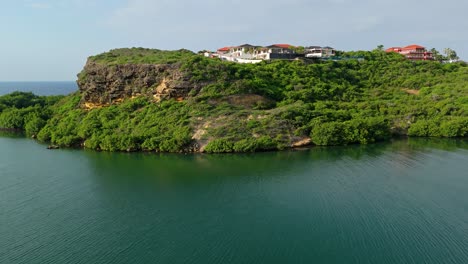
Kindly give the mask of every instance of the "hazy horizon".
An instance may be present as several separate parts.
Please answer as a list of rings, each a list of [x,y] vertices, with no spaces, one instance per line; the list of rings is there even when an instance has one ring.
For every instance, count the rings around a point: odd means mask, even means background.
[[[443,5],[433,0],[426,1],[422,6],[420,2],[410,1],[330,0],[315,1],[293,0],[287,2],[275,0],[239,1],[222,3],[212,0],[191,1],[185,0],[174,1],[130,0],[21,0],[1,4],[0,21],[5,26],[0,28],[3,42],[0,51],[0,81],[74,81],[89,56],[122,47],[142,47],[174,50],[184,48],[195,52],[203,49],[214,50],[220,47],[247,43],[261,45],[284,43],[307,46],[312,45],[331,46],[339,50],[372,50],[381,44],[386,47],[419,44],[429,48],[435,48],[441,52],[446,48],[453,48],[463,60],[468,58],[467,36],[468,21],[463,14],[468,8],[468,1],[448,0]]]

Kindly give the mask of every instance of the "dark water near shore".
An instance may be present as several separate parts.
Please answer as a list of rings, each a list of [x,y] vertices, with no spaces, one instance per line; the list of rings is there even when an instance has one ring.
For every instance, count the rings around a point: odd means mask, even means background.
[[[405,140],[382,144],[241,155],[197,155],[101,153],[77,150],[47,150],[45,146],[10,134],[0,138],[0,263],[468,263],[468,140]]]
[[[65,95],[69,94],[78,90],[78,86],[77,86],[76,82],[72,81],[50,82],[0,82],[0,96],[6,94],[16,91],[32,92],[38,95]]]

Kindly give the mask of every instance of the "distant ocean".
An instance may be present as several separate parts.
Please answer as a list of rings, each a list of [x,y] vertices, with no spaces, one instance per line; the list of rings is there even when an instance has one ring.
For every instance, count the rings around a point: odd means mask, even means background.
[[[16,91],[32,92],[37,95],[65,95],[69,94],[78,90],[78,87],[75,81],[61,81],[49,82],[45,81],[41,82],[0,82],[0,95],[7,94]]]

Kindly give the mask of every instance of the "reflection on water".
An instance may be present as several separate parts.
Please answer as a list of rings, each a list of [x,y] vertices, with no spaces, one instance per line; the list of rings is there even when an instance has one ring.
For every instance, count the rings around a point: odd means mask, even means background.
[[[385,155],[390,157],[386,162],[397,167],[403,168],[419,165],[419,159],[424,159],[425,153],[435,150],[454,151],[461,149],[468,149],[468,141],[453,139],[418,139],[398,140],[391,143],[381,143],[369,145],[358,145],[331,147],[314,147],[310,149],[294,150],[278,152],[251,153],[247,154],[222,154],[218,155],[202,154],[117,153],[87,151],[83,152],[93,166],[94,171],[103,179],[113,183],[138,180],[160,182],[160,186],[167,184],[193,184],[197,183],[204,184],[211,181],[224,180],[231,177],[236,178],[246,178],[259,176],[269,178],[280,177],[291,171],[298,172],[308,170],[316,166],[334,166],[337,161],[365,161]]]
[[[12,131],[3,129],[0,129],[0,137],[9,138],[24,138],[24,134],[20,132]]]
[[[360,145],[235,155],[113,153],[73,150],[50,151],[31,140],[14,137],[0,137],[0,263],[314,263],[468,263],[468,213],[466,206],[468,179],[466,173],[468,158],[467,140],[444,140],[410,139],[364,146]]]

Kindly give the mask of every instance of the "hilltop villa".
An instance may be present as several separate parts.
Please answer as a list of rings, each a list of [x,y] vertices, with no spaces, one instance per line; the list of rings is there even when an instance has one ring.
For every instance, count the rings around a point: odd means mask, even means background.
[[[305,47],[304,53],[306,58],[319,58],[330,57],[335,56],[335,51],[332,47],[308,46],[310,47]]]
[[[296,52],[295,47],[289,44],[274,44],[266,47],[247,44],[244,44],[239,46],[225,47],[218,49],[216,53],[205,54],[205,56],[220,58],[222,60],[231,61],[241,63],[257,63],[266,60],[282,59],[291,60],[301,57],[312,58],[321,58],[335,56],[335,50],[330,47],[325,47],[313,46],[305,48],[304,54]]]
[[[427,51],[425,47],[417,45],[409,45],[411,46],[401,47],[393,47],[386,49],[386,52],[395,52],[404,55],[407,59],[414,60],[433,60],[434,58],[432,53]]]

